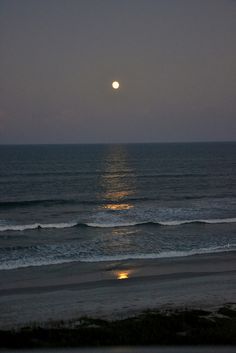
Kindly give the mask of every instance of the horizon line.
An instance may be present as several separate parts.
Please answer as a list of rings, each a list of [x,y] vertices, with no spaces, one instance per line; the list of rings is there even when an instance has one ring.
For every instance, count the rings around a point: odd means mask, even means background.
[[[47,143],[17,143],[0,143],[0,146],[46,146],[71,145],[126,145],[130,144],[134,145],[143,144],[186,144],[217,143],[236,143],[236,140],[206,140],[204,141],[170,141],[150,142],[77,142]]]

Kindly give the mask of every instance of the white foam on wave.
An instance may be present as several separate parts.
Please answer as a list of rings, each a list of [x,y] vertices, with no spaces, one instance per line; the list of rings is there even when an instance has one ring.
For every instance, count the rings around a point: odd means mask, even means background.
[[[69,222],[67,223],[56,223],[46,224],[38,223],[22,225],[8,225],[0,226],[0,232],[9,231],[22,231],[26,230],[43,229],[49,229],[53,228],[58,229],[69,228],[73,227],[77,225],[77,222]]]
[[[89,227],[100,228],[109,228],[124,227],[128,227],[140,225],[150,223],[148,222],[118,222],[116,223],[85,223],[85,225]]]
[[[220,246],[214,246],[212,247],[195,249],[183,251],[164,251],[160,253],[136,254],[122,254],[110,256],[92,256],[85,258],[70,259],[68,258],[63,259],[63,258],[58,259],[58,258],[53,259],[53,258],[48,259],[44,258],[39,259],[35,261],[31,259],[31,261],[27,260],[27,258],[23,258],[16,261],[9,261],[0,265],[0,270],[9,270],[19,268],[54,265],[57,265],[65,263],[80,262],[91,263],[95,262],[122,261],[128,260],[155,259],[169,258],[186,257],[196,255],[208,254],[225,252],[229,252],[236,251],[236,244],[228,244],[230,243]]]
[[[165,221],[161,221],[157,222],[158,224],[166,226],[174,226],[186,224],[196,223],[215,224],[234,223],[236,223],[236,218],[226,218],[224,219],[202,219],[184,220]]]
[[[217,224],[232,223],[236,223],[236,218],[227,218],[223,219],[199,219],[179,220],[163,221],[155,220],[135,222],[126,222],[102,223],[95,222],[93,223],[86,223],[84,224],[90,227],[105,228],[126,227],[136,226],[148,224],[154,224],[162,226],[175,226],[187,224],[197,223],[202,224],[200,223],[207,224]]]
[[[21,268],[32,267],[46,266],[53,265],[59,265],[65,263],[77,262],[79,260],[65,259],[39,259],[35,261],[29,261],[26,259],[21,259],[15,261],[9,262],[2,264],[0,264],[0,270],[9,270]]]
[[[236,223],[236,218],[225,218],[223,219],[201,219],[183,220],[161,221],[153,220],[155,221],[125,222],[100,222],[102,223],[96,222],[91,222],[85,223],[75,222],[51,223],[49,224],[37,223],[21,225],[8,225],[4,224],[0,225],[0,232],[9,231],[21,231],[39,229],[58,229],[69,228],[77,226],[85,226],[97,228],[106,228],[125,227],[129,227],[142,225],[149,224],[164,226],[177,226],[187,224],[197,223],[202,224],[217,224],[232,223]]]
[[[108,256],[94,257],[89,259],[83,260],[79,260],[82,262],[96,262],[117,261],[136,259],[148,259],[169,258],[184,257],[203,254],[217,253],[222,252],[236,251],[236,244],[226,244],[226,245],[204,248],[195,249],[183,251],[164,251],[160,253],[138,254],[117,255],[113,256]]]

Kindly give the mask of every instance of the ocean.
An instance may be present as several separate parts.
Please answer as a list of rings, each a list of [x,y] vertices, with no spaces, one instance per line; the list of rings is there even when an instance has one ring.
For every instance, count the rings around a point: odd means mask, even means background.
[[[165,143],[159,144],[59,145],[40,145],[0,146],[0,269],[8,270],[23,267],[64,263],[73,261],[92,262],[131,259],[173,257],[236,250],[236,143]]]

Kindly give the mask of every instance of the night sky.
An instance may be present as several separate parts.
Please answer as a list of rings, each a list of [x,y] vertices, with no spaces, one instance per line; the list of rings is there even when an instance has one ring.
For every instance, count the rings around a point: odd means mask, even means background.
[[[88,143],[206,141],[226,141],[235,140],[236,134],[236,1],[232,0],[0,0],[0,143]],[[119,81],[121,87],[115,91],[111,85],[113,80]]]

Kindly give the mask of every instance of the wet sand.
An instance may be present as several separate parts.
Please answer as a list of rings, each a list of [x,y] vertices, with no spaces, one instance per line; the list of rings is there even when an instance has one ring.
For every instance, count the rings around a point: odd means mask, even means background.
[[[25,326],[33,322],[40,323],[46,323],[52,320],[63,320],[76,319],[84,315],[103,318],[114,319],[132,316],[146,309],[185,308],[214,308],[225,304],[236,302],[236,252],[226,252],[207,255],[198,255],[187,257],[167,259],[135,260],[93,263],[82,263],[78,262],[56,265],[23,268],[15,270],[0,271],[0,329],[6,329]],[[116,280],[121,273],[129,278],[122,280]]]

